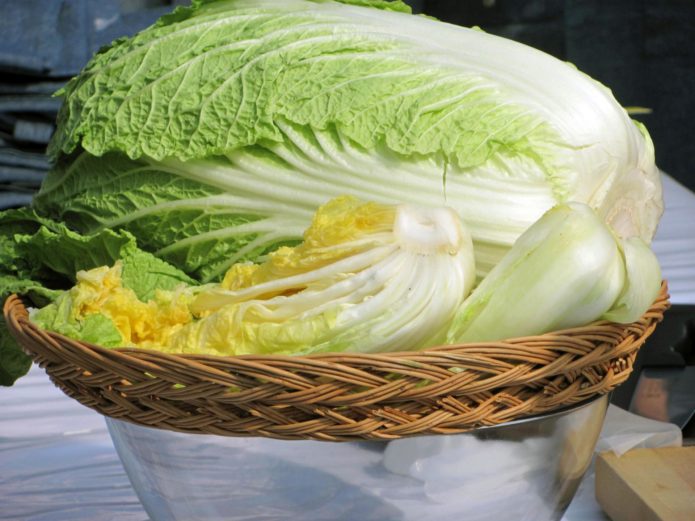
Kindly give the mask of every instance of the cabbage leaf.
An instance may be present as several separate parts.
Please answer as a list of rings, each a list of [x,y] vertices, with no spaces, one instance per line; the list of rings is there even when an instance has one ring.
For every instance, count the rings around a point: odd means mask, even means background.
[[[0,303],[12,294],[22,295],[28,305],[39,307],[46,306],[62,295],[60,289],[69,287],[75,282],[77,273],[104,265],[110,265],[119,260],[123,260],[123,284],[141,298],[146,300],[152,297],[157,289],[172,289],[182,284],[191,284],[195,281],[181,271],[149,253],[142,251],[132,235],[125,231],[104,230],[92,235],[81,235],[68,229],[65,225],[39,217],[30,208],[0,212]],[[30,359],[21,350],[2,321],[0,328],[0,385],[12,385],[16,379],[24,375],[30,367]],[[113,331],[109,336],[107,324],[101,319],[90,319],[86,324],[78,325],[74,323],[62,328],[53,327],[61,321],[55,316],[46,322],[50,329],[81,339],[97,343],[100,338],[109,345],[115,345]]]

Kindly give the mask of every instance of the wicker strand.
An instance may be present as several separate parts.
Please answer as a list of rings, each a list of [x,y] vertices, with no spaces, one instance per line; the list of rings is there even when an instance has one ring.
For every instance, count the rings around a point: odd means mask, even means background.
[[[608,392],[628,379],[638,350],[657,325],[669,305],[665,282],[656,301],[639,321],[626,325],[603,322],[542,335],[495,342],[443,346],[423,351],[375,354],[335,353],[301,357],[281,356],[259,356],[219,357],[196,355],[175,355],[131,348],[107,349],[41,330],[30,321],[22,299],[12,295],[4,304],[4,315],[10,332],[31,358],[46,370],[54,384],[79,402],[105,415],[141,425],[187,433],[339,441],[362,439],[388,440],[414,435],[459,433],[561,408]]]

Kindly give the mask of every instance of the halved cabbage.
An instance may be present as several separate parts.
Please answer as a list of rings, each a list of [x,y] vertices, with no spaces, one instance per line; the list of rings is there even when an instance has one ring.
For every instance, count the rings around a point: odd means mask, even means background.
[[[261,264],[243,263],[232,266],[221,284],[181,287],[172,291],[158,291],[146,304],[120,282],[121,264],[78,273],[78,284],[32,317],[41,326],[79,336],[81,325],[99,315],[110,321],[120,334],[122,344],[180,353],[201,353],[230,355],[279,353],[292,354],[346,350],[368,352],[421,348],[444,342],[450,321],[476,281],[472,242],[458,215],[452,209],[404,205],[395,206],[361,202],[351,197],[340,197],[319,208],[299,247],[280,247]]]

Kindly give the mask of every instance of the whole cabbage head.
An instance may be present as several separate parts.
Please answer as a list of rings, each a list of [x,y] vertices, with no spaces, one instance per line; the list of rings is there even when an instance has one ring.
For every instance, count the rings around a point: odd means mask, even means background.
[[[622,237],[638,236],[649,242],[662,212],[661,191],[652,145],[645,129],[631,120],[607,89],[570,65],[532,48],[473,29],[462,28],[412,14],[400,0],[221,0],[194,2],[191,8],[181,8],[131,39],[120,40],[97,55],[60,93],[64,101],[51,151],[57,163],[33,205],[39,213],[86,235],[109,229],[132,232],[140,246],[202,281],[217,280],[235,261],[252,260],[284,243],[298,241],[317,207],[340,194],[383,203],[412,203],[452,207],[459,212],[473,236],[479,277],[489,272],[520,234],[557,203],[576,201],[588,204]]]

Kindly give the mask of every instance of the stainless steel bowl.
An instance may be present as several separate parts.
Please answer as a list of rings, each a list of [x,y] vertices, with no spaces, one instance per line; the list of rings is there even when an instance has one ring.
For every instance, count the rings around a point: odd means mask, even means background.
[[[182,434],[136,426],[112,419],[106,419],[111,437],[136,493],[153,521],[181,520],[248,521],[292,520],[313,521],[478,520],[551,521],[560,520],[591,460],[609,401],[605,396],[565,410],[458,435],[427,436],[384,442],[373,441],[338,443],[311,441],[284,441],[262,438],[234,438]]]

